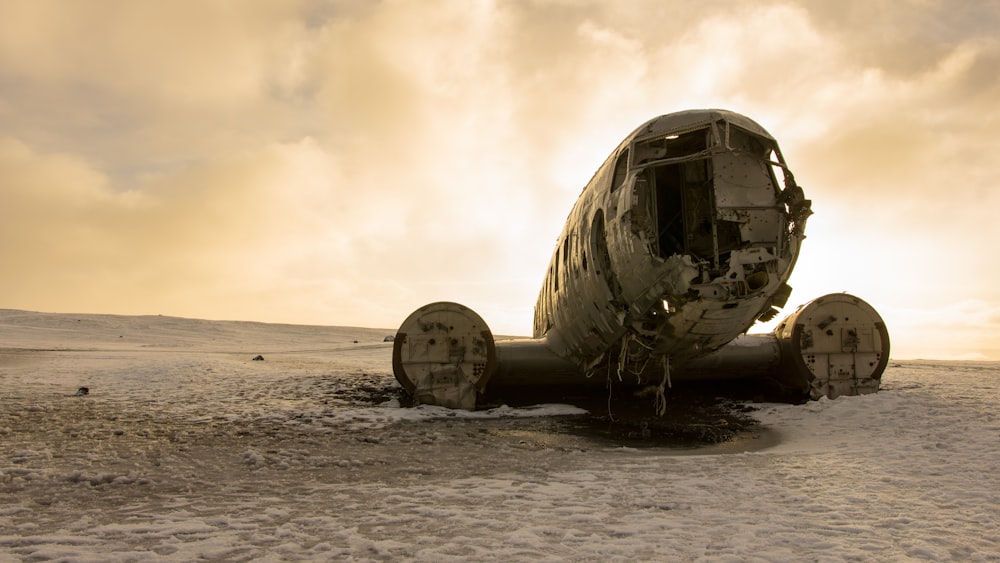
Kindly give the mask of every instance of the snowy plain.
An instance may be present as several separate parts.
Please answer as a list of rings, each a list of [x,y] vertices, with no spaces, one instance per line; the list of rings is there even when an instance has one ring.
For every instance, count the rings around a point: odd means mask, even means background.
[[[465,413],[433,407],[402,408],[393,398],[390,330],[203,321],[177,318],[55,314],[0,310],[0,561],[382,560],[719,561],[1000,561],[1000,362],[891,361],[880,394],[798,404],[753,404],[762,432],[725,446],[683,450],[618,444],[576,431],[565,421],[581,414],[579,407],[553,404]]]

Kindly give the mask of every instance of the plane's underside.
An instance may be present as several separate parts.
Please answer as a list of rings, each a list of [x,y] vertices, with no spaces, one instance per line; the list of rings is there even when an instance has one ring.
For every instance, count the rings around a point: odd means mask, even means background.
[[[724,110],[693,110],[661,116],[642,125],[619,144],[584,189],[561,232],[536,304],[533,339],[495,341],[485,322],[474,312],[456,303],[434,303],[417,310],[401,325],[394,342],[393,365],[395,376],[418,402],[472,409],[488,387],[603,383],[656,385],[660,394],[675,381],[764,377],[794,395],[813,398],[875,392],[888,359],[889,340],[883,321],[868,303],[843,293],[821,297],[800,308],[768,335],[743,335],[755,321],[771,319],[786,302],[792,289],[786,284],[797,258],[811,206],[785,164],[775,140],[760,126],[744,116]]]

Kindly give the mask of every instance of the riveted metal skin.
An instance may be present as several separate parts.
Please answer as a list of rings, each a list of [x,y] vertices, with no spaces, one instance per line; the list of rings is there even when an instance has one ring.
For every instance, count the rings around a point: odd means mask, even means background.
[[[414,311],[401,325],[394,339],[393,350],[393,369],[396,379],[414,398],[416,402],[470,410],[475,408],[478,393],[485,388],[496,366],[496,350],[493,336],[483,319],[469,308],[453,302],[435,302]]]
[[[889,335],[883,320],[871,305],[857,297],[844,293],[823,296],[804,305],[783,321],[774,331],[780,342],[782,353],[781,380],[788,386],[814,399],[874,393],[879,389],[882,374],[888,362],[890,347]]]

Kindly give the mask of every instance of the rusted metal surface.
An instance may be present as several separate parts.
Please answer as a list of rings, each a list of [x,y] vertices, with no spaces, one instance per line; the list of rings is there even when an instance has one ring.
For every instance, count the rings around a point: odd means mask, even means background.
[[[888,362],[890,346],[888,332],[882,319],[871,305],[856,297],[846,294],[831,294],[819,298],[800,308],[782,322],[774,331],[782,346],[782,372],[787,382],[813,399],[873,393],[878,390],[882,374]]]
[[[457,303],[437,302],[425,306],[412,313],[402,324],[394,339],[393,368],[398,380],[418,402],[470,410],[475,407],[477,394],[485,388],[496,365],[496,352],[494,339],[487,325],[474,311]]]
[[[672,373],[678,377],[729,377],[742,364],[745,372],[796,373],[798,378],[782,382],[811,396],[874,392],[888,354],[888,338],[881,320],[870,306],[847,305],[830,295],[816,300],[806,310],[860,307],[865,324],[841,329],[858,333],[858,339],[841,336],[842,341],[859,347],[850,360],[835,350],[829,336],[809,328],[813,313],[796,312],[796,319],[810,319],[801,330],[793,320],[780,325],[793,332],[735,340],[755,322],[772,318],[792,292],[787,282],[797,259],[811,205],[786,165],[776,141],[765,129],[745,116],[723,110],[693,110],[661,116],[646,122],[625,138],[598,169],[575,204],[558,239],[534,312],[534,341],[497,343],[498,368],[490,363],[485,378],[472,381],[462,363],[449,363],[440,354],[425,362],[417,338],[434,338],[414,326],[413,314],[400,329],[394,354],[394,372],[403,385],[417,390],[419,401],[468,407],[469,395],[483,390],[494,368],[500,373],[492,385],[603,380],[613,374],[619,380],[661,380],[661,389]],[[489,333],[477,315],[460,334]],[[876,375],[857,367],[873,358]],[[812,335],[815,350],[808,348],[798,333]],[[451,304],[435,314],[456,314]],[[444,391],[451,381],[460,391]],[[732,341],[728,351],[711,355]]]
[[[534,337],[547,336],[557,356],[573,359],[583,370],[600,368],[629,354],[629,370],[642,372],[642,365],[656,365],[656,358],[668,356],[676,363],[714,351],[746,330],[761,316],[773,314],[771,307],[783,305],[789,291],[786,284],[799,251],[810,206],[782,160],[776,141],[756,123],[735,113],[719,110],[681,112],[649,120],[625,139],[598,170],[575,205],[560,236],[535,311]]]

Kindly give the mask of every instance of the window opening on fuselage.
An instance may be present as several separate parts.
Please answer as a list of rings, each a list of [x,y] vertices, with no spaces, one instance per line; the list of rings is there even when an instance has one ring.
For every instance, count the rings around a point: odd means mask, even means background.
[[[680,158],[697,155],[708,148],[710,131],[707,126],[689,131],[664,135],[642,141],[636,142],[634,148],[635,152],[634,161],[636,166],[659,160]]]
[[[748,152],[756,158],[766,159],[772,151],[771,143],[759,136],[737,126],[730,124],[729,128],[728,147],[734,151],[739,152]]]
[[[605,223],[603,211],[599,209],[594,216],[590,231],[590,246],[594,270],[604,281],[607,288],[611,293],[612,301],[616,301],[622,292],[621,287],[613,271],[606,238]]]
[[[560,249],[558,245],[554,262],[554,274],[553,278],[554,286],[554,291],[558,292],[559,288],[559,261],[560,263],[559,255]]]
[[[735,153],[742,153],[741,156],[751,158],[755,161],[760,161],[767,168],[770,175],[772,189],[777,193],[784,190],[786,186],[787,172],[784,167],[783,160],[775,144],[772,140],[765,138],[734,125],[729,125],[728,147]]]
[[[770,150],[767,161],[771,171],[773,184],[779,192],[784,191],[788,185],[787,171],[785,169],[780,154],[775,150]]]
[[[629,152],[627,148],[621,153],[616,161],[612,181],[612,191],[617,190],[624,182],[627,176],[628,168],[628,160]]]

